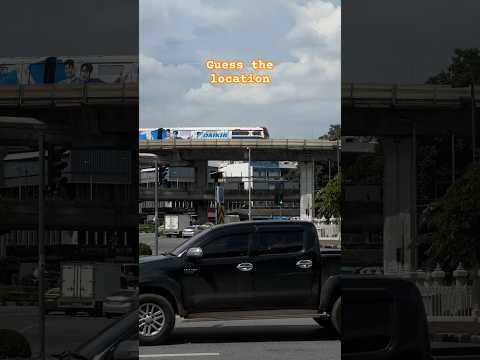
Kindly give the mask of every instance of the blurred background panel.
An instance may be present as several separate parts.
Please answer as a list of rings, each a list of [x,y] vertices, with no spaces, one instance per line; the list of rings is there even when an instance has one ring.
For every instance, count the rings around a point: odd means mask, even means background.
[[[360,146],[373,145],[373,152],[342,153],[342,182],[345,195],[342,220],[343,263],[350,272],[365,274],[385,273],[409,278],[418,285],[428,317],[433,342],[446,339],[442,334],[448,333],[454,337],[461,333],[470,342],[473,335],[479,331],[477,310],[480,304],[478,243],[480,218],[479,137],[478,115],[480,72],[479,25],[475,20],[480,4],[474,1],[463,0],[454,4],[448,1],[385,1],[369,0],[360,2],[347,0],[342,2],[342,141]]]
[[[138,1],[115,1],[69,3],[54,1],[44,5],[34,1],[18,2],[10,1],[2,4],[2,45],[0,54],[0,328],[17,331],[29,341],[33,358],[81,348],[80,354],[88,358],[104,350],[100,344],[86,344],[90,338],[135,309],[138,268],[138,175]],[[135,334],[131,333],[131,322],[125,321],[116,326],[119,338],[135,340]]]

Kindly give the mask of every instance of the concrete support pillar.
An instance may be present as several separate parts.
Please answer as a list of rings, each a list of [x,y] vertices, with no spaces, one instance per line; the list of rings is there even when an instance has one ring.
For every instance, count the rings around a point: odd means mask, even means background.
[[[195,191],[199,191],[203,194],[206,194],[208,189],[208,161],[197,161],[194,163],[195,171]],[[208,222],[208,200],[197,201],[197,210],[198,220],[200,224]]]
[[[384,256],[384,269],[388,268],[389,264],[398,263],[407,269],[412,270],[416,265],[415,250],[411,245],[416,236],[416,143],[415,134],[409,137],[393,138],[387,138],[383,139],[384,157],[384,182],[383,186],[384,222],[383,236]]]
[[[7,233],[1,233],[0,231],[0,259],[3,258],[5,258],[7,256],[6,252],[7,244],[7,240],[9,236],[9,234]]]
[[[300,162],[298,166],[300,170],[300,219],[305,220],[311,221],[314,216],[314,166],[313,162]]]
[[[0,187],[3,186],[4,182],[4,158],[7,154],[7,149],[4,147],[0,147]]]

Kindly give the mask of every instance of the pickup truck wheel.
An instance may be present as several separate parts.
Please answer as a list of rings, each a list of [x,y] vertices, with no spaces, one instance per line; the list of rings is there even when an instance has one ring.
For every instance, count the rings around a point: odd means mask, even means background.
[[[331,318],[324,317],[322,318],[314,318],[314,319],[318,324],[324,328],[329,332],[335,332],[336,334],[336,330],[333,325],[332,322]]]
[[[164,343],[174,328],[175,320],[175,312],[170,302],[160,295],[152,294],[143,294],[139,296],[140,307],[139,305],[139,340],[142,345],[158,345]]]
[[[332,308],[331,317],[332,324],[336,331],[338,335],[341,335],[341,312],[342,314],[341,305],[341,295],[335,302]]]

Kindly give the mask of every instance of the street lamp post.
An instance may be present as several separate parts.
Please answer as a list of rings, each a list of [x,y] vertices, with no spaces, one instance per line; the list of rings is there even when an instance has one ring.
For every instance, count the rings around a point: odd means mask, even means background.
[[[154,161],[155,172],[154,193],[155,191],[154,198],[154,205],[155,209],[154,222],[155,229],[154,233],[155,241],[155,255],[158,256],[159,249],[158,248],[158,235],[159,237],[158,228],[158,182],[159,178],[158,169],[160,159],[159,159],[158,155],[151,153],[140,153],[139,156],[145,158],[152,158]]]
[[[476,145],[476,108],[475,89],[473,76],[472,74],[471,93],[471,120],[472,142],[472,160],[474,164],[477,162]]]
[[[252,220],[251,205],[251,188],[252,184],[251,173],[251,149],[250,147],[246,148],[248,149],[248,218],[250,222]]]
[[[158,204],[158,160],[156,157],[154,162],[155,166],[155,178],[154,189],[155,195],[154,193],[155,214],[154,222],[155,230],[154,232],[155,236],[155,255],[158,256]]]
[[[39,153],[39,172],[38,217],[38,294],[38,300],[39,304],[38,308],[39,314],[39,320],[40,358],[41,360],[45,360],[45,327],[44,294],[45,290],[44,277],[45,259],[44,236],[45,232],[44,215],[44,208],[45,200],[44,202],[45,179],[45,153],[44,134],[40,132],[38,141]]]
[[[0,116],[0,140],[15,146],[22,144],[38,147],[38,180],[39,178],[38,186],[39,190],[38,203],[38,256],[39,254],[37,275],[38,277],[38,318],[40,354],[39,359],[45,360],[45,325],[44,302],[44,291],[45,287],[44,280],[45,256],[44,243],[45,225],[44,221],[45,171],[45,141],[46,127],[45,123],[36,119],[32,118]]]

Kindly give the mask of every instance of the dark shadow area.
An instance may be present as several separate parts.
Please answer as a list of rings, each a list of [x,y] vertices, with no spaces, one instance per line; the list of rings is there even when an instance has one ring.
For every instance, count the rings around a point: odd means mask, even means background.
[[[172,334],[172,336],[165,345],[170,345],[192,343],[227,343],[250,342],[272,342],[309,341],[338,340],[338,337],[334,336],[326,330],[317,326],[301,325],[282,325],[278,326],[223,326],[176,328]]]
[[[54,352],[71,350],[111,323],[110,315],[123,314],[137,307],[136,291],[138,272],[138,180],[137,176],[138,146],[138,1],[85,2],[79,7],[59,1],[41,5],[33,1],[20,4],[12,1],[3,3],[3,13],[7,14],[0,27],[10,34],[0,52],[0,323],[2,328],[18,331],[30,343],[32,358],[42,359]]]
[[[469,343],[478,332],[478,307],[480,303],[479,276],[480,170],[478,113],[479,109],[480,53],[477,40],[480,28],[474,19],[480,8],[476,1],[461,1],[454,4],[447,1],[385,1],[369,0],[360,2],[342,1],[342,143],[357,148],[355,152],[342,151],[342,186],[343,190],[342,233],[343,264],[346,272],[365,275],[374,274],[411,279],[419,291],[425,310],[432,342],[451,341]]]

